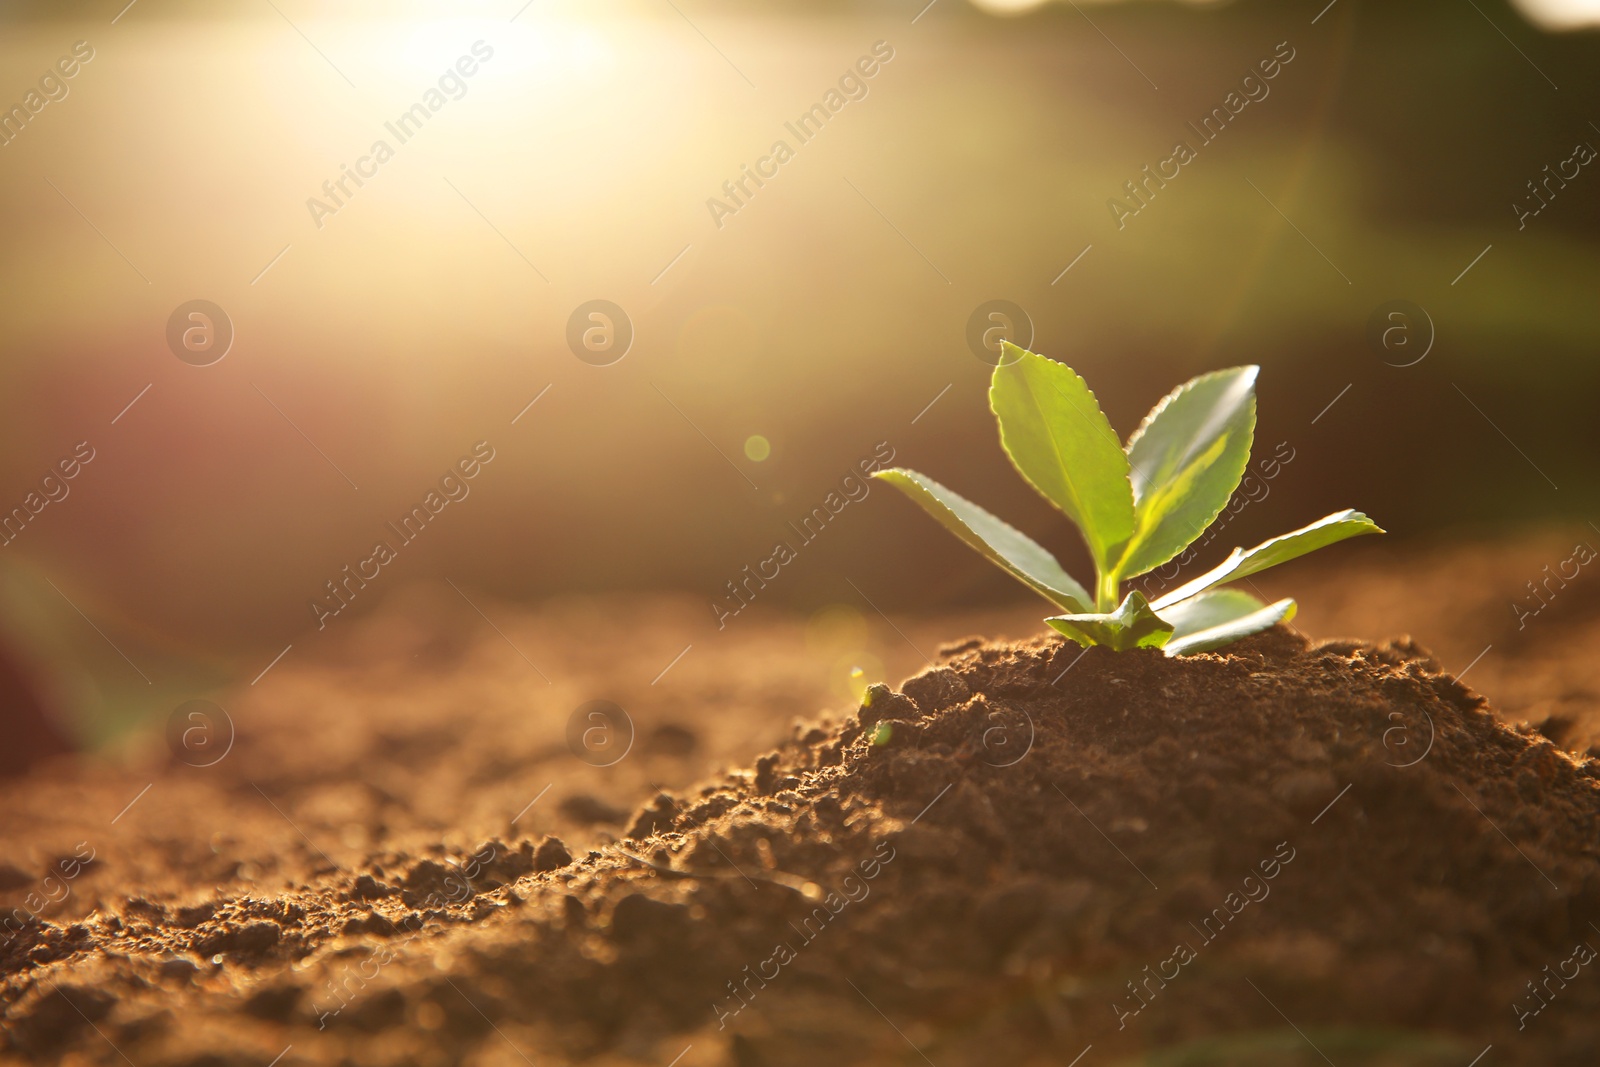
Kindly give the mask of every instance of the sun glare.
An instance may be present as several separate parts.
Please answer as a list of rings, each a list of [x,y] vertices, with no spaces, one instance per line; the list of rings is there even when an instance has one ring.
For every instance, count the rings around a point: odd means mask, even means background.
[[[1569,30],[1600,26],[1600,0],[1513,0],[1513,4],[1531,21],[1542,28],[1549,30]]]
[[[397,58],[396,76],[424,75],[450,66],[465,47],[478,40],[491,41],[500,55],[499,66],[519,75],[534,72],[547,76],[604,76],[614,71],[616,58],[612,47],[590,26],[579,26],[551,16],[538,17],[531,10],[511,26],[503,21],[462,17],[429,19],[408,25],[374,24],[373,51]],[[383,38],[380,26],[387,26],[388,39]]]
[[[1530,21],[1542,29],[1549,31],[1565,31],[1600,26],[1600,0],[1512,0],[1513,5]],[[1003,16],[1023,14],[1043,6],[1052,0],[971,0],[973,6],[988,13]],[[1183,0],[1198,7],[1226,0]],[[1117,3],[1121,0],[1092,0],[1097,4]]]

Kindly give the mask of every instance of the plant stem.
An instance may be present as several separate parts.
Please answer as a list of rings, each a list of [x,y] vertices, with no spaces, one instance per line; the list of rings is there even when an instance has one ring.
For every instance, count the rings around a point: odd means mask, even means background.
[[[1113,611],[1120,604],[1119,583],[1115,573],[1097,573],[1096,608],[1099,613],[1107,613]]]

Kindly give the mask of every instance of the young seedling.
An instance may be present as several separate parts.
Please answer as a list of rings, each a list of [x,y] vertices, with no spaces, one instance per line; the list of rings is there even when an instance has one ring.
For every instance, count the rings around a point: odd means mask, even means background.
[[[873,475],[895,485],[955,535],[1066,613],[1046,618],[1046,623],[1083,646],[1102,645],[1115,650],[1162,647],[1168,656],[1209,651],[1293,617],[1297,604],[1290,598],[1267,605],[1243,590],[1217,588],[1349,537],[1384,532],[1363,513],[1346,509],[1246,550],[1236,548],[1221,564],[1151,601],[1137,588],[1122,595],[1122,584],[1171,560],[1199,537],[1225,507],[1246,471],[1256,422],[1255,365],[1199,375],[1164,397],[1123,446],[1084,380],[1069,367],[1006,343],[991,382],[990,399],[1004,450],[1023,477],[1077,526],[1088,546],[1096,571],[1093,593],[1071,577],[1045,548],[992,514],[925,475],[902,468],[880,470]]]

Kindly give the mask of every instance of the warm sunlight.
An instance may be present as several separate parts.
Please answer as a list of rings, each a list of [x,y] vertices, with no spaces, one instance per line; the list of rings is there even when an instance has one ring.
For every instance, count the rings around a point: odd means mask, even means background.
[[[1589,27],[1600,26],[1600,0],[1515,0],[1516,6],[1531,20],[1544,28],[1558,30],[1573,30]]]
[[[1600,509],[1600,0],[79,0],[11,0],[0,33],[0,1064],[46,1067],[1557,1067],[1600,1064]]]

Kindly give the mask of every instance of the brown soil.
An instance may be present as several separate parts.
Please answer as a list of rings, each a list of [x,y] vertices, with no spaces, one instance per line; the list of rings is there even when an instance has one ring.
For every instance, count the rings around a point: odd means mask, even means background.
[[[1581,944],[1600,945],[1600,766],[1530,728],[1514,729],[1410,641],[1313,643],[1284,629],[1184,662],[1149,653],[1081,653],[1053,637],[948,646],[937,664],[838,722],[798,727],[774,753],[758,755],[781,721],[812,714],[823,697],[814,675],[779,650],[795,632],[753,626],[737,649],[763,670],[736,672],[711,648],[652,690],[648,678],[675,653],[690,608],[663,604],[626,613],[650,667],[629,672],[574,638],[564,670],[600,678],[638,720],[637,752],[609,769],[578,764],[559,737],[566,711],[596,693],[580,690],[539,699],[500,638],[447,637],[401,609],[355,630],[336,656],[283,673],[271,696],[240,702],[237,750],[213,768],[67,760],[5,787],[0,897],[8,907],[68,887],[0,946],[7,1054],[24,1060],[138,1064],[399,1063],[806,1064],[1467,1064],[1492,1044],[1481,1064],[1591,1064],[1600,1045],[1600,983]],[[540,624],[573,636],[611,622],[600,608],[574,608]],[[1556,733],[1589,737],[1594,709],[1573,696]],[[1593,609],[1572,608],[1559,634],[1594,633]],[[743,768],[697,783],[718,763]]]

